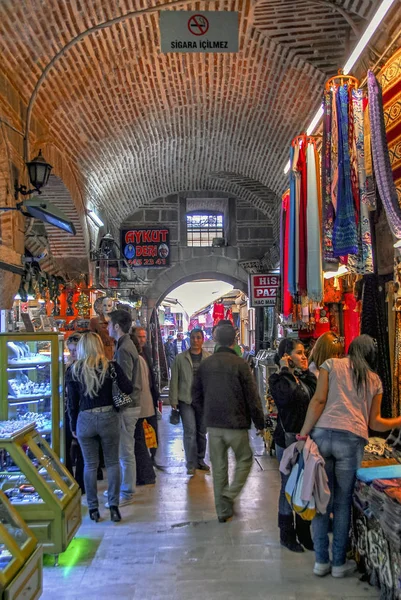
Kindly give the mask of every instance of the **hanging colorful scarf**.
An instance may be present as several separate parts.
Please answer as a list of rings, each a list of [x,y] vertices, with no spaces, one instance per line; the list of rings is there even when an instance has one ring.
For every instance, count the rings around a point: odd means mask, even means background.
[[[365,97],[363,104],[363,117],[364,139],[365,163],[366,188],[367,204],[370,211],[376,210],[377,206],[376,199],[376,187],[373,174],[373,162],[371,144],[371,135],[369,115],[368,98]]]
[[[295,216],[296,212],[295,208],[296,200],[296,177],[293,170],[294,154],[294,148],[291,146],[290,153],[290,162],[291,166],[290,171],[290,187],[289,210],[290,216],[288,246],[289,244],[288,253],[288,289],[291,295],[294,296],[296,292],[296,276],[295,253],[295,243],[296,231]]]
[[[360,204],[358,179],[357,156],[355,142],[355,129],[352,90],[351,88],[348,93],[348,117],[349,121],[348,134],[348,144],[350,159],[351,186],[354,203],[356,219],[357,225],[359,221]]]
[[[338,150],[338,127],[339,129],[338,119],[337,100],[338,92],[337,88],[332,91],[332,95],[331,97],[332,101],[331,136],[331,200],[333,205],[334,213],[337,211],[338,177],[338,165],[339,161]]]
[[[282,269],[282,301],[283,315],[287,319],[292,312],[292,298],[288,286],[289,249],[290,219],[290,195],[288,192],[283,196],[282,203],[282,236],[283,244],[282,263],[281,261]]]
[[[397,238],[401,239],[401,211],[393,178],[388,150],[383,111],[383,106],[381,88],[373,72],[369,70],[368,75],[369,113],[372,141],[372,149],[374,172],[381,200],[382,200],[390,227],[393,233]]]
[[[303,144],[299,150],[299,156],[297,166],[300,176],[300,191],[299,214],[299,262],[298,291],[302,294],[306,294],[307,286],[307,254],[308,250],[307,217],[307,176],[306,153],[305,145]]]
[[[355,254],[358,250],[354,203],[352,193],[350,167],[350,158],[348,146],[348,96],[347,85],[338,88],[337,104],[338,124],[338,158],[339,156],[337,209],[333,233],[333,246],[334,256],[338,257],[350,254]]]
[[[323,296],[322,275],[321,233],[320,210],[318,189],[320,185],[320,181],[317,177],[318,170],[316,169],[319,160],[316,149],[315,144],[309,143],[306,150],[307,162],[307,221],[308,235],[307,258],[307,292],[309,299],[316,302],[320,302]]]
[[[397,310],[396,314],[395,339],[394,370],[393,385],[392,410],[392,416],[396,417],[401,414],[401,312]]]
[[[371,230],[369,215],[368,200],[366,189],[365,161],[364,150],[364,126],[363,107],[364,95],[363,90],[352,90],[352,104],[354,119],[354,141],[358,175],[358,183],[360,198],[360,216],[358,224],[358,251],[357,255],[349,255],[348,265],[349,271],[361,274],[371,273],[374,271],[373,264],[373,260]]]
[[[323,137],[322,152],[322,199],[323,209],[322,228],[323,250],[323,258],[325,262],[338,262],[333,253],[332,240],[334,220],[334,208],[332,202],[331,187],[332,189],[331,158],[332,130],[332,91],[326,91],[324,95]]]

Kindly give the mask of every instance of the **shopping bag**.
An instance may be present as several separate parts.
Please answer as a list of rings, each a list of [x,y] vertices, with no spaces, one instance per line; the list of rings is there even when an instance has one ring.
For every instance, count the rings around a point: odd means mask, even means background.
[[[302,494],[304,471],[304,464],[303,453],[301,452],[298,457],[297,461],[292,468],[290,475],[285,488],[285,493],[287,500],[295,513],[299,514],[304,520],[311,521],[315,516],[317,511],[316,510],[315,501],[313,496],[310,501],[306,502],[302,500]]]
[[[153,427],[148,423],[146,419],[144,419],[143,424],[144,432],[145,436],[145,440],[147,448],[157,448],[157,440],[155,431]]]

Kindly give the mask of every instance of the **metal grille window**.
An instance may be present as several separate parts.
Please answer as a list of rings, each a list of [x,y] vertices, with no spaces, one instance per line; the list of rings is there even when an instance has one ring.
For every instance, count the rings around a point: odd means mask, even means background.
[[[212,246],[212,240],[216,237],[224,237],[223,222],[223,214],[216,213],[214,214],[196,214],[187,214],[187,246],[208,247]]]

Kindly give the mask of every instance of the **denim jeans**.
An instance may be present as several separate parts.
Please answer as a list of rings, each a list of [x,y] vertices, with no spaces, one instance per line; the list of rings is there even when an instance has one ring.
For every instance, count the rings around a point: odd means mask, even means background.
[[[141,407],[129,407],[119,411],[120,425],[120,437],[119,452],[121,472],[121,497],[125,499],[131,499],[135,491],[137,474],[136,469],[135,446],[135,431],[137,422],[141,411]]]
[[[253,463],[253,454],[249,442],[248,430],[242,429],[229,429],[208,427],[210,457],[213,469],[212,473],[213,477],[215,504],[216,510],[218,517],[230,517],[232,512],[232,504],[242,489],[246,482]],[[233,450],[235,455],[236,463],[234,476],[230,485],[228,474],[228,451],[229,447]]]
[[[320,428],[314,428],[310,435],[318,447],[321,455],[325,461],[325,468],[328,478],[331,497],[326,514],[322,515],[318,514],[312,522],[313,539],[317,563],[329,563],[329,539],[328,534],[330,514],[333,513],[333,532],[332,563],[333,567],[345,564],[351,517],[352,496],[356,477],[356,472],[360,465],[363,455],[364,447],[366,443],[364,439],[350,432],[345,431]]]
[[[99,443],[103,451],[108,480],[108,497],[110,505],[119,506],[120,480],[119,455],[119,441],[120,433],[119,418],[115,409],[108,412],[95,412],[83,411],[79,413],[77,423],[77,435],[82,451],[84,459],[84,479],[88,505],[88,509],[95,509],[99,506],[97,494],[97,471],[99,463]]]
[[[281,482],[281,487],[279,497],[279,514],[284,515],[292,515],[293,513],[292,509],[286,498],[285,493],[285,488],[290,475],[286,475],[280,472]],[[275,449],[276,447],[276,456],[278,460],[279,464],[280,464],[285,448],[282,447],[276,444]]]
[[[203,415],[198,411],[194,409],[192,405],[179,401],[179,409],[182,421],[184,433],[184,448],[185,452],[187,469],[196,468],[204,459],[206,451],[206,429],[203,422]]]

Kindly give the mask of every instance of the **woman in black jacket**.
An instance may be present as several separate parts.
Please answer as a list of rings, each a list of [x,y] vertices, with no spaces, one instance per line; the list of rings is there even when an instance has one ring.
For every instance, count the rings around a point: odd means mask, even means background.
[[[300,432],[304,422],[309,403],[316,389],[317,379],[308,369],[308,363],[303,344],[299,340],[286,338],[280,342],[275,360],[280,368],[279,372],[271,375],[269,379],[269,389],[277,407],[279,417],[277,427],[274,434],[277,459],[281,460],[285,448],[295,441],[296,434]],[[313,544],[310,533],[310,524],[296,514],[296,528],[294,528],[294,519],[292,510],[285,496],[285,487],[289,476],[281,475],[281,487],[279,499],[279,507],[278,522],[280,530],[280,543],[293,552],[304,552],[304,547],[313,551]]]
[[[113,374],[110,369],[110,364],[105,355],[103,344],[99,335],[95,333],[89,332],[83,334],[77,346],[77,359],[71,370],[71,376],[67,382],[68,406],[72,435],[78,438],[84,458],[84,479],[90,518],[96,522],[100,519],[97,491],[97,470],[99,462],[99,444],[102,446],[108,478],[108,497],[111,520],[117,522],[122,519],[119,511],[120,477],[119,452],[120,423],[119,418],[113,404],[112,393]],[[131,394],[133,390],[132,382],[128,379],[118,364],[113,362],[119,388],[124,393]]]

